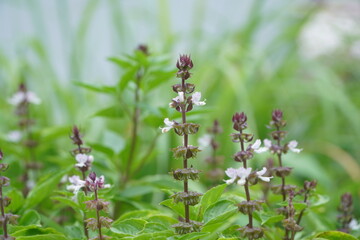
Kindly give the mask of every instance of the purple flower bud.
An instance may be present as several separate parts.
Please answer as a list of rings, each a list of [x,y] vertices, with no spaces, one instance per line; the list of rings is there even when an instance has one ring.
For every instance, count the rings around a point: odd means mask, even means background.
[[[235,113],[232,118],[233,123],[233,128],[238,131],[243,130],[247,128],[247,117],[245,113],[243,112],[239,113]]]
[[[75,125],[72,130],[72,134],[73,134],[70,138],[72,139],[74,144],[77,145],[82,145],[83,143],[82,139],[81,138],[80,132],[77,126]]]
[[[3,153],[0,148],[0,160],[4,159],[3,158]]]
[[[189,70],[192,68],[193,68],[193,63],[190,57],[190,55],[187,55],[183,54],[185,55],[180,55],[180,59],[177,62],[176,67],[180,70],[184,71]]]
[[[92,172],[89,174],[89,178],[93,181],[97,180],[96,179],[96,173],[94,172]]]
[[[277,109],[275,109],[272,113],[272,120],[275,122],[280,122],[282,120],[283,116],[283,112],[281,110]]]
[[[20,84],[18,90],[19,88],[19,92],[27,92],[27,89],[25,83],[22,83]]]
[[[148,56],[149,55],[148,46],[143,44],[140,44],[137,48],[138,51],[141,51],[144,55]]]

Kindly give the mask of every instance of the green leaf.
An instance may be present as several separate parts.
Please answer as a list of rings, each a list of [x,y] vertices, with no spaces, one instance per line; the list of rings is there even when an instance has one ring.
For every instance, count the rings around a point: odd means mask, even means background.
[[[34,210],[27,210],[20,218],[19,225],[22,225],[27,226],[32,224],[37,225],[39,225],[41,220],[41,218],[39,214]]]
[[[44,235],[40,235],[28,236],[24,236],[16,237],[16,240],[69,240],[65,236],[56,234],[46,234]]]
[[[7,208],[9,212],[16,213],[24,204],[25,200],[22,193],[18,190],[17,189],[13,189],[6,195],[11,198],[11,203]]]
[[[356,238],[348,234],[342,232],[336,231],[329,231],[321,233],[316,236],[317,238],[321,238],[329,240],[357,240]]]
[[[92,91],[107,94],[112,94],[116,93],[116,88],[111,86],[96,86],[91,84],[80,82],[74,82],[75,85],[79,86]]]
[[[99,110],[92,115],[92,117],[98,117],[115,118],[120,118],[124,117],[124,112],[120,106],[118,105],[113,106],[109,107]]]
[[[124,59],[120,57],[112,57],[108,58],[108,60],[116,64],[122,68],[125,69],[130,68],[134,66],[133,63],[126,59]]]
[[[184,204],[180,202],[178,203],[174,203],[172,199],[168,199],[164,201],[159,204],[165,206],[169,208],[176,213],[181,216],[184,217]],[[195,212],[195,208],[191,207],[193,208],[190,208],[190,217],[191,219],[195,219],[197,216],[197,214]]]
[[[164,231],[168,230],[168,227],[165,226],[159,223],[149,223],[149,222],[145,224],[144,229],[140,232],[143,233],[152,233]]]
[[[202,239],[199,237],[203,237],[202,238],[207,236],[211,234],[208,232],[193,232],[195,233],[190,233],[182,236],[177,240],[193,240]]]
[[[261,225],[270,224],[272,224],[280,221],[284,219],[284,216],[282,215],[277,215],[266,213],[260,213],[259,216],[260,214],[261,221]]]
[[[225,184],[223,184],[212,188],[205,193],[201,199],[200,205],[203,213],[207,208],[211,205],[218,201],[220,198],[227,185]]]
[[[218,202],[217,202],[209,207],[207,209],[204,214],[204,218],[203,219],[205,223],[209,222],[211,220],[221,221],[222,217],[221,217],[224,213],[231,212],[238,209],[237,208],[233,202],[226,200],[222,200]]]
[[[30,225],[26,226],[11,226],[11,228],[9,228],[9,233],[10,231],[11,236],[16,237],[18,239],[17,237],[24,236],[30,236],[49,235],[60,235],[62,234],[52,228],[43,228],[37,225]]]
[[[145,219],[157,213],[158,213],[158,211],[150,210],[134,210],[136,211],[132,211],[125,213],[116,220],[113,224],[117,224],[115,223],[122,221],[126,219],[135,218],[133,219],[139,218],[143,218]]]
[[[310,208],[316,208],[320,207],[324,205],[328,202],[329,202],[330,198],[327,196],[322,195],[318,194],[315,194],[311,199],[311,203]]]
[[[123,91],[127,86],[131,80],[134,80],[135,75],[138,69],[136,68],[138,67],[133,67],[131,68],[123,74],[121,78],[119,84],[118,82],[118,86],[121,92],[122,91]]]
[[[51,197],[51,199],[58,201],[73,208],[75,211],[79,211],[80,206],[78,205],[80,204],[78,204],[72,200],[68,198],[60,196],[55,196],[57,197]]]
[[[55,190],[57,185],[63,176],[71,170],[70,166],[67,170],[64,170],[57,173],[53,173],[46,176],[38,182],[34,188],[32,189],[27,198],[24,205],[24,209],[27,209],[35,207],[37,205],[52,194],[52,191]]]
[[[126,220],[114,223],[110,229],[113,233],[122,234],[134,235],[140,232],[144,229],[145,224],[148,223],[144,220],[136,219],[129,219],[127,220]]]

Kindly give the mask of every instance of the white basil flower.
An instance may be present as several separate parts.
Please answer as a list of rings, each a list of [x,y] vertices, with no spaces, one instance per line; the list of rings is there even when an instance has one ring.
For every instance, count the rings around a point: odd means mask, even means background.
[[[16,131],[12,131],[7,134],[7,140],[10,142],[18,143],[22,139],[23,135],[21,131],[15,130]]]
[[[263,181],[268,182],[270,182],[270,179],[274,177],[273,176],[269,177],[262,176],[266,173],[267,169],[266,167],[262,167],[264,168],[260,171],[256,172],[256,174],[258,177],[259,178]]]
[[[201,97],[201,93],[200,92],[196,92],[194,93],[193,93],[192,97],[192,101],[194,105],[201,106],[205,105],[206,104],[205,101],[200,101]]]
[[[237,184],[242,186],[245,185],[247,177],[250,175],[252,168],[247,168],[241,167],[237,170],[237,174],[240,179],[237,182]]]
[[[71,184],[71,185],[66,186],[67,190],[72,191],[76,196],[77,194],[82,187],[84,187],[86,182],[80,179],[80,177],[76,175],[73,176],[68,178],[68,179]]]
[[[170,121],[169,118],[165,118],[164,121],[164,122],[166,126],[167,127],[161,128],[160,128],[163,134],[164,133],[165,133],[169,131],[174,127],[172,126],[176,123],[174,121]]]
[[[77,167],[85,167],[87,162],[88,162],[89,158],[89,156],[85,154],[77,154],[75,157],[75,158],[77,162],[75,165]],[[93,161],[93,158],[92,155],[90,159]]]
[[[295,153],[299,153],[304,149],[296,148],[298,144],[299,143],[295,140],[290,141],[287,145],[287,146],[289,149],[291,151]]]
[[[233,168],[228,168],[225,172],[225,174],[231,179],[225,180],[226,184],[229,184],[227,185],[234,183],[238,176],[237,171],[237,169]]]
[[[257,153],[262,153],[268,151],[268,148],[266,147],[260,147],[261,145],[261,141],[262,140],[258,139],[254,142],[255,143],[251,145],[251,148]]]
[[[353,218],[350,222],[349,224],[349,228],[352,230],[356,230],[355,231],[360,229],[360,225],[357,220]]]

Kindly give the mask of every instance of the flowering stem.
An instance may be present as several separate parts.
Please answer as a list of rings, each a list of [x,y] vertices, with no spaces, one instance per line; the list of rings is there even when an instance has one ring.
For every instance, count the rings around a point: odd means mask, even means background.
[[[251,198],[250,197],[249,187],[248,184],[248,180],[245,181],[244,187],[246,195],[247,202],[250,202]],[[249,228],[251,228],[253,227],[253,223],[252,214],[251,212],[248,213],[249,223]],[[243,151],[245,150],[244,146],[244,142],[243,139],[240,138],[240,141],[241,151]],[[247,167],[247,163],[246,160],[243,160],[243,166],[246,170]],[[240,131],[240,136],[242,135],[242,131],[240,128],[239,133]]]
[[[0,186],[0,204],[1,212],[3,220],[3,229],[4,239],[7,239],[8,238],[7,227],[7,220],[5,214],[4,208],[3,195],[2,186]]]
[[[134,100],[135,104],[134,111],[132,117],[132,123],[133,121],[131,136],[131,142],[129,154],[127,161],[126,171],[125,171],[123,180],[122,184],[126,184],[127,180],[128,181],[131,174],[131,167],[133,162],[137,141],[138,129],[140,113],[139,105],[140,97],[140,84],[143,74],[141,73],[142,69],[141,69],[137,72],[136,81],[135,97]]]
[[[185,212],[185,221],[189,223],[190,222],[189,205],[188,206],[185,202],[184,204]],[[185,124],[186,122],[186,116],[185,103],[181,109],[182,117],[182,123]],[[188,193],[188,180],[187,177],[184,181],[184,192]],[[184,134],[184,147],[187,148],[188,146],[188,135],[186,134]],[[182,90],[184,93],[184,98],[186,91],[185,80],[186,79],[182,78]],[[183,167],[185,168],[189,167],[187,165],[187,158],[188,157],[184,156],[183,161]]]
[[[300,213],[297,220],[297,224],[299,225],[301,221],[303,215],[305,211],[305,209],[303,209]],[[307,201],[310,190],[307,190],[305,193],[304,199],[304,203],[307,203]]]
[[[103,240],[102,239],[101,225],[100,216],[99,209],[96,209],[97,223],[99,234],[99,240]],[[96,187],[94,191],[95,199],[97,202],[98,200],[98,198],[97,189]]]
[[[87,240],[88,238],[89,240],[89,236],[88,229],[87,229],[85,220],[87,219],[87,216],[85,212],[84,213],[83,220],[83,224],[84,232]],[[82,180],[85,181],[86,181],[86,173],[85,169],[82,168],[81,170],[82,176]],[[86,196],[88,195],[88,191],[86,185],[83,189],[84,192]],[[81,144],[77,144],[79,152],[79,153],[83,153],[82,152]]]

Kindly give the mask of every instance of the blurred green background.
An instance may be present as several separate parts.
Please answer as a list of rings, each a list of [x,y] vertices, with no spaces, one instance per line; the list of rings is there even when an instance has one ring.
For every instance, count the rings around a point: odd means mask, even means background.
[[[207,105],[191,117],[193,121],[201,124],[200,133],[189,141],[196,146],[196,139],[206,133],[206,128],[210,127],[214,119],[218,119],[225,132],[219,137],[220,147],[219,154],[225,157],[224,168],[237,165],[230,156],[237,151],[237,145],[231,142],[231,116],[238,111],[245,111],[248,116],[250,129],[258,139],[269,138],[269,131],[265,126],[270,120],[272,110],[276,108],[282,109],[288,122],[288,140],[296,139],[304,150],[300,155],[288,154],[284,164],[295,167],[292,181],[300,185],[307,179],[317,179],[319,192],[330,196],[329,214],[335,220],[340,195],[347,191],[356,194],[357,215],[360,215],[359,193],[360,173],[360,27],[360,5],[358,1],[336,1],[230,0],[221,2],[213,0],[157,1],[94,1],[44,0],[38,1],[10,0],[0,0],[0,107],[1,111],[0,126],[1,144],[13,162],[17,161],[21,149],[6,140],[6,134],[16,127],[12,106],[6,101],[17,89],[23,78],[31,91],[36,92],[43,101],[41,105],[33,107],[32,115],[37,120],[36,129],[40,142],[37,152],[38,160],[43,162],[51,170],[74,164],[68,152],[72,147],[68,138],[72,124],[77,124],[84,130],[87,143],[94,148],[96,168],[107,176],[115,183],[119,177],[112,166],[122,159],[122,153],[129,140],[131,121],[124,117],[110,117],[93,116],[98,111],[115,104],[121,104],[115,97],[81,87],[84,83],[99,86],[117,84],[124,71],[108,61],[108,57],[132,54],[139,44],[148,44],[150,53],[167,59],[167,70],[175,72],[175,64],[179,54],[191,54],[194,64],[192,81],[206,99]],[[165,175],[171,168],[179,167],[181,163],[172,158],[168,148],[176,147],[177,137],[173,133],[158,137],[155,150],[141,170],[136,173],[134,180],[157,174]],[[143,120],[149,120],[152,109],[166,108],[174,95],[170,86],[178,82],[174,76],[147,94],[141,101],[148,103]],[[143,141],[137,151],[142,155],[159,131],[164,116],[154,114],[158,117],[148,126],[140,128],[139,136]],[[206,149],[192,163],[200,169],[207,168],[204,159],[210,151]],[[132,86],[121,97],[131,106]],[[254,160],[253,166],[260,166],[269,155],[265,154]]]

